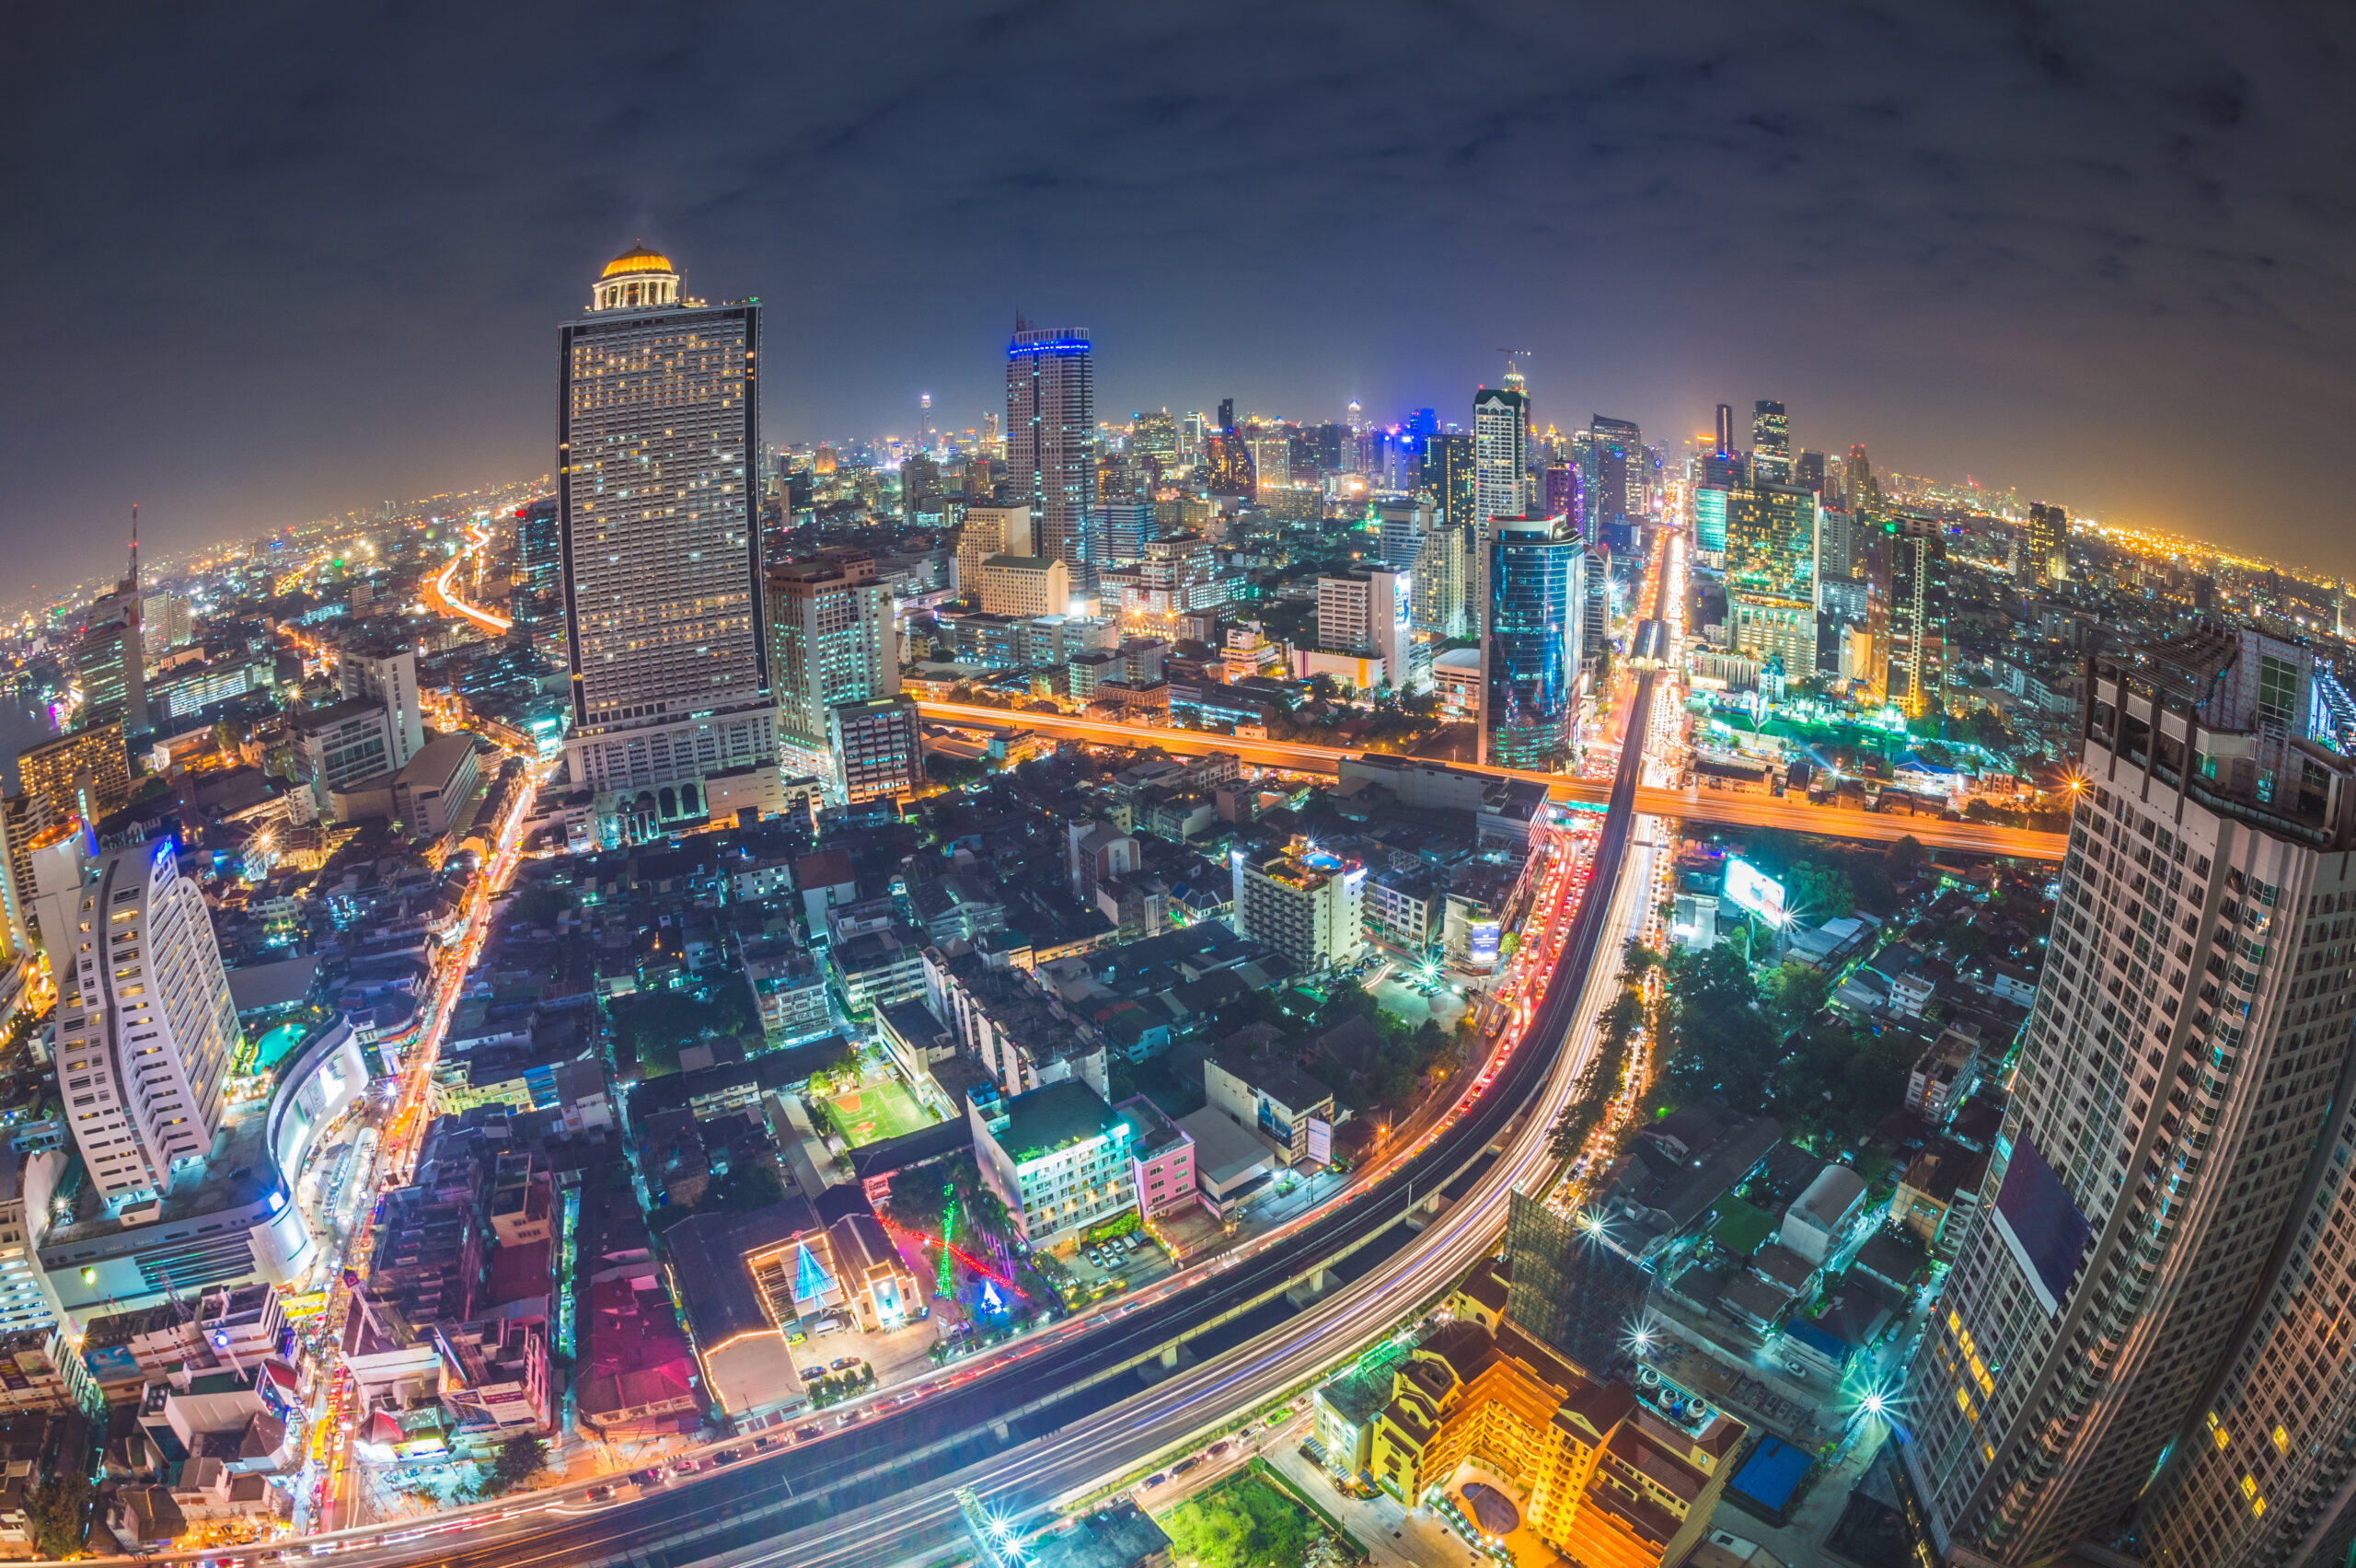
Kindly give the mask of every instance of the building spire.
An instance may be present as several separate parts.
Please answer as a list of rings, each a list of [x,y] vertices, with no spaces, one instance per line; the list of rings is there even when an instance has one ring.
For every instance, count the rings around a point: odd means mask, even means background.
[[[138,504],[134,502],[132,508],[132,525],[130,547],[130,570],[129,580],[133,593],[135,598],[139,586],[138,552]]]

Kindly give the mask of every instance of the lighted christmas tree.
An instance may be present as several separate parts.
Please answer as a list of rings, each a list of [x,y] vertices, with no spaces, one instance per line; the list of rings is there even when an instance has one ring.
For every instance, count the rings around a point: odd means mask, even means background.
[[[951,1246],[956,1220],[957,1207],[953,1182],[943,1186],[948,1200],[944,1206],[941,1222],[942,1231],[937,1278],[937,1293],[941,1299],[953,1297],[955,1283],[954,1264]]]

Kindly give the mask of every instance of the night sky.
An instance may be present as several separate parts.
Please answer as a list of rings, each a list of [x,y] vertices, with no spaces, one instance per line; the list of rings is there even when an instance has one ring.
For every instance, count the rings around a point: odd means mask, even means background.
[[[187,547],[401,497],[543,473],[551,465],[557,323],[578,312],[602,261],[641,236],[679,263],[689,293],[768,301],[767,428],[773,442],[907,432],[927,387],[942,425],[964,429],[997,404],[1013,313],[1095,334],[1100,416],[1215,406],[1330,420],[1354,397],[1384,421],[1426,404],[1464,421],[1473,388],[1521,348],[1540,423],[1627,415],[1675,449],[1717,402],[1784,398],[1798,444],[1865,444],[1882,468],[2005,481],[2096,515],[2174,528],[2328,571],[2356,570],[2348,504],[2356,188],[2348,87],[2356,29],[2347,7],[1921,6],[882,5],[40,7],[14,25],[0,165],[16,284],[0,338],[0,547],[44,582],[108,565],[135,499],[150,540]]]

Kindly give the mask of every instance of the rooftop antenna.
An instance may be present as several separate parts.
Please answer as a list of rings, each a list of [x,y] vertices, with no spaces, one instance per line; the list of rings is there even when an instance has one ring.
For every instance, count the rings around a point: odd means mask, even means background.
[[[135,598],[139,586],[138,557],[137,553],[138,535],[138,503],[133,502],[132,509],[132,525],[130,549],[130,583]]]

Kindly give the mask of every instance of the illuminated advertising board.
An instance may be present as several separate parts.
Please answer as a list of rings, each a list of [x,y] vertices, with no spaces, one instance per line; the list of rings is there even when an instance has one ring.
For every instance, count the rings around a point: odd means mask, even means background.
[[[1759,915],[1772,926],[1782,926],[1787,918],[1784,886],[1739,859],[1730,859],[1726,865],[1725,895],[1729,902]]]
[[[1469,929],[1468,964],[1476,970],[1493,968],[1498,961],[1500,950],[1501,927],[1499,922],[1491,920],[1472,923]]]

